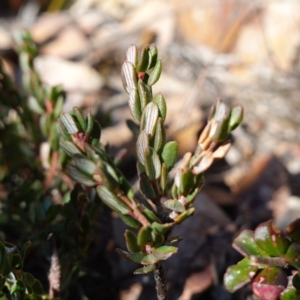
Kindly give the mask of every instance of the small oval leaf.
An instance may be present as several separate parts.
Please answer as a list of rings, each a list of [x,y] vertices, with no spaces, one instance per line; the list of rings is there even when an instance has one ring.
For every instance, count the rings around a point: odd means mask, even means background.
[[[139,246],[145,246],[147,244],[152,242],[152,230],[150,226],[144,226],[139,230],[137,238],[137,242]]]
[[[92,177],[85,173],[84,173],[77,168],[76,166],[70,165],[68,166],[67,167],[68,173],[71,178],[77,182],[82,184],[86,186],[93,186],[95,185],[95,181],[93,181]]]
[[[132,89],[136,89],[137,87],[137,78],[136,71],[134,66],[131,62],[127,61],[125,61],[122,66],[121,69],[121,77],[123,85],[125,91],[129,94]]]
[[[128,104],[129,104],[130,111],[135,121],[138,123],[140,122],[142,113],[141,108],[140,98],[138,93],[136,89],[131,89],[131,91],[129,93],[129,100]]]
[[[142,128],[140,129],[144,129],[146,133],[152,136],[154,135],[159,114],[157,105],[153,102],[151,102],[147,104],[143,112],[142,121],[143,119],[143,124],[141,124]]]
[[[131,210],[122,200],[104,186],[98,186],[97,188],[97,192],[102,201],[113,210],[119,214],[128,214]]]
[[[151,272],[155,269],[155,265],[149,265],[145,266],[136,270],[135,272],[134,270],[134,274],[146,274]]]
[[[78,132],[79,132],[79,130],[75,122],[75,121],[72,116],[68,113],[61,113],[60,118],[62,122],[69,134],[74,134]]]
[[[224,283],[225,287],[228,291],[232,293],[249,283],[256,273],[258,269],[259,268],[251,266],[251,261],[247,258],[245,258],[236,265],[230,266],[227,270],[224,276]]]
[[[168,200],[164,202],[164,206],[169,209],[175,211],[180,212],[184,212],[185,210],[184,204],[183,206],[178,200]]]
[[[173,141],[171,141],[164,145],[164,147],[161,156],[166,165],[168,170],[170,170],[174,165],[177,159],[178,153],[178,146],[177,142]]]
[[[126,53],[126,60],[133,64],[136,68],[137,65],[138,59],[138,54],[136,46],[133,43],[128,49]]]
[[[159,79],[162,71],[162,62],[160,58],[156,63],[154,68],[153,69],[149,77],[148,81],[148,85],[151,86],[155,84]]]
[[[137,237],[132,231],[128,230],[126,230],[124,236],[125,234],[125,239],[127,247],[127,249],[131,252],[139,252],[141,251],[141,247],[138,245],[137,241]]]
[[[159,109],[159,113],[161,117],[163,120],[164,121],[165,121],[167,112],[167,107],[166,102],[162,94],[159,93],[159,94],[155,96],[153,101],[155,102]]]
[[[141,131],[138,137],[136,145],[136,150],[138,161],[143,165],[145,165],[145,152],[147,148],[148,150],[149,144],[149,139],[148,135],[145,131]]]
[[[144,158],[145,156],[145,169],[146,173],[150,180],[158,179],[160,177],[161,171],[161,163],[158,154],[152,148],[148,147],[145,151]]]
[[[142,193],[146,199],[150,199],[153,200],[157,198],[157,196],[153,187],[148,177],[143,174],[141,174],[139,182],[140,188],[140,189]]]

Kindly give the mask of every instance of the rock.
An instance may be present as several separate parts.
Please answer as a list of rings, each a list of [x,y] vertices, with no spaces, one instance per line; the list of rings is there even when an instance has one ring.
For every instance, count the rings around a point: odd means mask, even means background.
[[[89,44],[87,39],[79,29],[73,26],[69,26],[59,33],[58,37],[41,48],[41,53],[45,55],[50,55],[57,56],[65,58],[71,58],[81,54],[87,49]]]
[[[103,85],[103,81],[99,73],[95,70],[87,65],[81,63],[77,63],[65,60],[61,58],[50,56],[40,56],[35,59],[34,64],[38,72],[40,73],[42,80],[52,86],[55,85],[61,84],[66,91],[80,92],[83,93],[98,92]]]
[[[103,129],[101,135],[101,141],[104,145],[108,143],[111,146],[119,148],[123,146],[129,142],[132,138],[132,134],[124,122],[123,122],[114,126],[108,127]]]
[[[163,1],[156,0],[152,1],[146,1],[144,5],[138,6],[130,12],[122,23],[122,27],[125,32],[135,31],[138,27],[148,32],[154,32],[156,36],[155,42],[160,50],[170,44],[174,40],[175,32],[175,15],[172,6],[169,2]]]
[[[234,50],[240,57],[243,64],[264,64],[266,63],[287,72],[292,70],[293,66],[293,60],[297,54],[297,48],[300,44],[300,33],[298,29],[300,25],[300,15],[297,13],[300,9],[300,3],[297,1],[291,0],[293,1],[267,1],[267,4],[262,6],[261,13],[257,13],[255,18],[242,29]]]
[[[200,192],[197,196],[194,203],[195,209],[195,214],[173,229],[170,236],[182,236],[183,240],[174,245],[179,248],[176,254],[164,262],[165,271],[167,280],[170,284],[170,299],[178,299],[181,295],[185,297],[188,294],[195,293],[197,288],[194,286],[194,280],[201,278],[204,274],[198,270],[205,270],[209,273],[208,269],[212,262],[211,259],[214,258],[214,264],[217,260],[221,264],[230,246],[231,237],[227,236],[232,226],[231,220],[227,216],[213,201],[204,194]],[[197,287],[202,290],[206,289],[211,283],[211,278],[212,274],[204,273],[208,276],[202,286]],[[185,290],[182,295],[182,289],[185,285]],[[189,283],[185,280],[190,277]]]
[[[8,31],[1,27],[0,28],[0,50],[6,50],[11,48],[12,46],[12,42],[11,37],[8,32]]]
[[[56,13],[47,13],[42,15],[32,27],[31,29],[31,33],[33,38],[36,43],[43,43],[56,35],[61,32],[62,28],[71,23],[71,19],[69,15],[65,12],[60,12]]]
[[[180,300],[190,300],[194,294],[197,294],[202,292],[212,285],[213,281],[212,268],[213,267],[209,266],[207,268],[202,271],[193,273],[188,277],[185,283],[182,294],[179,299]]]
[[[284,205],[276,217],[275,222],[276,220],[277,227],[283,230],[292,222],[300,216],[300,197],[296,196],[289,196],[284,199]]]
[[[178,143],[179,149],[179,155],[182,156],[186,153],[189,152],[194,152],[196,148],[198,139],[199,137],[199,131],[203,124],[200,120],[199,122],[196,122],[189,124],[182,129],[177,132],[173,135],[174,140]]]
[[[120,293],[120,300],[138,300],[143,288],[141,283],[134,283],[126,290],[122,290]]]
[[[90,10],[78,16],[76,20],[79,27],[87,34],[91,34],[92,32],[106,21],[108,20],[108,16],[107,18],[101,11],[95,10]]]
[[[237,39],[241,29],[251,15],[250,5],[247,1],[239,2],[229,0],[225,0],[204,1],[198,2],[194,0],[181,1],[179,0],[173,0],[173,5],[177,8],[178,14],[178,30],[180,31],[183,38],[193,43],[199,43],[204,44],[219,52],[227,52],[232,49]]]
[[[257,225],[262,222],[273,217],[272,211],[270,205],[271,200],[273,199],[280,188],[290,188],[290,181],[288,172],[280,160],[275,155],[270,155],[266,156],[261,156],[254,159],[252,165],[236,183],[232,189],[239,202],[239,206],[240,212],[239,217],[244,226],[250,228]]]

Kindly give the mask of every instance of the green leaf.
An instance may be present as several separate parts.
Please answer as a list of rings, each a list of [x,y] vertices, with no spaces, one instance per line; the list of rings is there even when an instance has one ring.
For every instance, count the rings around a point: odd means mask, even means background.
[[[292,265],[296,267],[296,268],[300,268],[300,243],[297,243],[295,242],[291,244],[287,250],[284,256],[287,262]]]
[[[121,77],[124,89],[128,94],[130,93],[132,89],[136,89],[137,87],[137,78],[136,71],[134,66],[131,62],[127,61],[125,61],[122,66],[121,69]]]
[[[75,166],[71,165],[68,165],[67,167],[68,173],[71,178],[77,182],[82,184],[86,186],[93,186],[96,184],[95,182],[89,174],[84,173]]]
[[[137,123],[139,123],[141,119],[142,113],[140,97],[138,92],[136,89],[132,89],[129,93],[129,99],[128,103],[130,111],[132,115],[132,116]]]
[[[145,266],[136,270],[135,272],[134,270],[134,274],[146,274],[151,272],[155,269],[155,265],[149,265]]]
[[[194,201],[196,196],[197,196],[198,193],[203,184],[203,180],[200,184],[199,182],[199,186],[190,192],[185,198],[185,200],[187,203],[190,202]]]
[[[0,274],[0,289],[1,291],[4,287],[6,280],[7,279],[3,278]]]
[[[57,97],[56,96],[56,100],[53,112],[53,117],[56,119],[60,116],[64,102],[64,98],[61,92],[61,95]]]
[[[138,136],[140,131],[140,127],[135,123],[131,120],[126,120],[127,127],[129,128],[135,137],[137,137]]]
[[[151,225],[152,228],[155,233],[160,234],[166,234],[168,232],[174,227],[175,223],[167,223],[163,224],[155,222],[154,221]]]
[[[213,123],[214,129],[213,129],[210,131],[215,133],[213,135],[211,140],[219,142],[225,140],[228,136],[230,132],[229,131],[229,117],[221,121],[219,121],[214,124]]]
[[[161,118],[159,118],[157,124],[155,132],[154,141],[154,143],[153,147],[156,152],[159,153],[163,146],[164,146],[166,138],[165,130],[163,124],[163,122]]]
[[[77,120],[80,125],[82,130],[80,131],[86,131],[87,128],[86,119],[83,114],[82,110],[81,109],[77,107],[73,107],[72,111],[72,115],[76,117]]]
[[[119,177],[117,173],[117,172],[112,165],[104,161],[102,161],[99,167],[100,167],[101,171],[100,174],[102,174],[106,186],[111,190],[112,190],[118,186],[119,182]]]
[[[159,111],[159,115],[160,115],[163,121],[165,121],[167,112],[167,107],[166,102],[162,94],[161,95],[160,93],[155,96],[153,101],[155,102],[158,107]]]
[[[127,225],[133,228],[139,228],[141,225],[141,223],[137,221],[137,220],[132,217],[128,215],[119,215],[123,222]]]
[[[22,279],[25,285],[29,287],[32,287],[36,280],[31,274],[27,272],[23,272],[22,277]]]
[[[152,251],[152,254],[161,260],[165,260],[172,256],[173,254],[177,253],[178,249],[177,247],[171,246],[162,246],[158,248],[157,248]]]
[[[174,237],[169,237],[166,241],[166,243],[176,243],[181,241],[182,240],[184,239],[180,236],[172,236]]]
[[[131,210],[122,200],[104,186],[98,186],[97,188],[97,192],[102,201],[113,210],[119,214],[128,214]]]
[[[177,200],[168,200],[164,202],[164,206],[169,209],[175,211],[180,212],[184,212],[185,210],[185,208],[183,204],[182,204]]]
[[[200,174],[207,170],[213,163],[214,161],[213,153],[211,152],[206,152],[205,155],[200,158],[200,161],[199,159],[195,159],[198,160],[198,163],[194,166],[192,170],[194,174]]]
[[[154,180],[159,178],[161,173],[161,165],[160,160],[158,155],[154,150],[153,148],[148,147],[145,151],[144,158],[145,156],[145,169],[146,173],[150,180]]]
[[[71,157],[72,157],[77,154],[83,155],[82,151],[72,142],[64,140],[61,140],[60,142],[60,146],[64,152]]]
[[[143,112],[142,118],[141,121],[141,130],[144,130],[148,134],[152,136],[154,136],[159,114],[157,105],[153,102],[151,102],[147,104]]]
[[[153,69],[149,77],[148,81],[148,85],[151,86],[155,84],[159,79],[162,71],[162,62],[160,58],[156,63],[154,68]]]
[[[230,114],[229,127],[230,131],[234,130],[237,126],[239,126],[243,119],[243,107],[240,105],[236,105],[231,109]]]
[[[2,265],[0,267],[2,272],[1,272],[4,277],[8,276],[10,272],[12,272],[11,260],[10,255],[6,253],[3,257],[2,260]]]
[[[99,122],[95,120],[94,119],[93,126],[92,130],[89,135],[89,140],[91,144],[91,145],[95,146],[99,144],[99,140],[101,136],[101,126]]]
[[[254,239],[257,245],[263,250],[267,253],[272,256],[280,256],[283,254],[285,254],[290,244],[289,240],[287,239],[285,235],[281,230],[277,229],[274,220],[270,220],[260,224],[255,230],[254,235]]]
[[[69,134],[74,134],[78,132],[79,132],[79,128],[78,128],[74,119],[69,113],[61,113],[60,118],[62,122]]]
[[[86,121],[86,125],[85,134],[90,135],[91,131],[92,132],[94,124],[94,118],[90,109],[87,114]]]
[[[21,255],[17,253],[15,254],[11,254],[11,264],[12,268],[17,269],[21,269],[22,263]]]
[[[173,141],[166,143],[164,147],[161,155],[163,160],[166,164],[168,170],[170,170],[174,165],[177,159],[178,153],[178,146],[177,142]]]
[[[157,263],[160,259],[152,254],[150,254],[146,256],[145,255],[141,262],[141,264],[147,265],[151,265]]]
[[[40,115],[42,115],[43,114],[45,110],[44,109],[40,104],[35,97],[31,95],[31,96],[28,97],[28,106],[30,109],[31,110],[36,113]]]
[[[256,275],[252,282],[252,289],[255,295],[262,299],[279,299],[280,295],[284,290],[287,286],[288,282],[287,276],[284,271],[280,268],[276,267],[270,267],[262,270]],[[268,298],[265,298],[267,294]]]
[[[126,53],[126,60],[128,61],[135,66],[137,66],[138,58],[138,54],[136,46],[132,44],[128,49]]]
[[[221,122],[224,120],[229,118],[230,113],[228,108],[222,99],[217,99],[217,100],[211,108],[210,117],[209,115],[209,120],[213,119],[217,121]]]
[[[298,272],[293,276],[292,281],[292,283],[295,288],[300,291],[300,273]]]
[[[140,252],[134,253],[129,253],[123,250],[117,248],[116,251],[118,254],[127,259],[137,263],[141,263],[142,260],[145,256],[145,254]]]
[[[148,134],[144,131],[141,131],[138,137],[136,145],[136,150],[138,161],[143,165],[145,165],[145,152],[147,148],[148,150],[149,144],[149,138]]]
[[[87,174],[92,175],[95,173],[97,167],[95,163],[92,161],[86,158],[85,156],[81,155],[75,155],[73,158],[73,159],[75,166],[83,172]]]
[[[148,178],[148,177],[141,173],[139,183],[140,187],[140,190],[146,199],[150,199],[153,200],[157,198],[157,196],[151,182]]]
[[[224,276],[224,285],[227,290],[232,293],[249,283],[256,273],[258,269],[259,268],[251,266],[251,261],[247,258],[245,258],[236,265],[230,266],[227,270]]]
[[[286,232],[287,237],[293,241],[298,242],[300,241],[300,218],[298,218],[288,225],[285,232]]]
[[[36,295],[43,295],[44,293],[43,287],[42,286],[39,280],[36,279],[34,284],[32,286],[33,293]]]
[[[62,122],[61,119],[58,119],[58,131],[62,139],[66,140],[67,141],[72,141],[71,135],[68,132]]]
[[[168,173],[167,168],[165,163],[162,163],[161,173],[160,182],[160,186],[162,191],[164,192],[168,184]]]
[[[148,45],[144,46],[146,47],[143,47],[140,58],[139,59],[137,66],[137,71],[140,72],[145,72],[150,64],[150,50]]]
[[[178,186],[178,193],[181,195],[187,195],[194,186],[195,185],[194,180],[194,175],[191,170],[188,169],[181,172],[177,172],[175,181],[177,186]]]
[[[189,209],[182,213],[177,217],[174,220],[175,223],[179,224],[183,222],[183,221],[189,217],[194,214],[195,208],[189,208]]]
[[[139,231],[138,233],[137,240],[138,245],[143,247],[144,246],[149,243],[149,245],[152,241],[152,234],[151,236],[152,230],[150,226],[143,226]]]
[[[173,198],[176,199],[179,197],[178,190],[177,185],[176,187],[175,181],[172,186],[172,188],[171,193]]]
[[[156,216],[156,214],[148,209],[145,209],[143,212],[143,213],[149,222],[156,222],[161,223],[160,219]]]
[[[300,299],[300,291],[295,289],[293,286],[288,286],[280,295],[280,300],[293,300]]]
[[[30,241],[27,241],[24,245],[22,249],[21,249],[22,265],[23,265],[26,254],[26,253],[28,249],[32,244]],[[0,260],[1,262],[1,258]]]
[[[124,236],[125,234],[125,239],[127,247],[127,249],[131,252],[139,252],[141,251],[141,247],[138,245],[137,241],[137,237],[132,231],[128,230],[126,230]]]
[[[158,54],[158,52],[157,48],[155,44],[150,44],[149,47],[151,59],[151,62],[149,66],[148,65],[148,69],[150,69],[154,67],[156,63]]]
[[[151,88],[147,85],[140,79],[138,81],[138,93],[140,101],[140,107],[141,111],[143,111],[147,104],[151,102],[152,98],[152,95]]]
[[[250,230],[244,230],[234,239],[233,244],[233,248],[237,250],[240,253],[245,256],[255,255],[256,256],[266,257],[269,255],[259,247],[256,243],[254,239],[254,232]]]
[[[178,249],[177,247],[169,246],[163,246],[153,250],[152,253],[144,257],[141,263],[147,265],[151,265],[156,263],[161,260],[165,260],[167,259],[175,253],[176,253]]]
[[[162,234],[157,233],[153,231],[152,233],[152,237],[153,241],[152,246],[156,248],[157,247],[159,247],[163,245],[165,240],[164,235]]]

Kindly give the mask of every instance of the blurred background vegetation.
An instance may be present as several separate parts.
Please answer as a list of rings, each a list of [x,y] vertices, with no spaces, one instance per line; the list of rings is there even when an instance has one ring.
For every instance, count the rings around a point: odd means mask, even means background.
[[[21,248],[30,239],[33,244],[28,250],[24,268],[42,281],[45,291],[49,286],[48,275],[53,246],[47,239],[49,232],[58,235],[65,226],[64,218],[68,213],[67,202],[77,207],[79,201],[75,193],[71,202],[67,190],[74,185],[59,171],[49,177],[49,171],[55,160],[55,132],[45,130],[44,123],[51,129],[57,115],[53,114],[53,103],[60,99],[63,111],[70,111],[74,105],[92,112],[103,128],[102,141],[109,144],[112,155],[125,147],[128,151],[120,167],[132,184],[136,184],[135,149],[131,132],[126,126],[126,120],[131,118],[120,78],[120,68],[129,45],[133,43],[140,47],[155,41],[163,62],[163,73],[154,93],[162,92],[168,104],[167,137],[178,141],[180,155],[195,148],[198,134],[204,126],[209,107],[218,96],[231,104],[241,103],[245,110],[244,124],[233,135],[233,146],[225,159],[217,163],[206,175],[206,182],[197,202],[195,217],[173,232],[186,238],[179,244],[180,252],[165,263],[171,299],[254,299],[247,288],[233,296],[223,290],[222,277],[227,266],[236,262],[239,258],[231,248],[232,238],[243,228],[252,228],[272,217],[282,229],[300,214],[300,140],[299,136],[300,60],[300,0],[269,0],[265,1],[237,0],[164,0],[43,0],[39,1],[1,0],[0,5],[0,54],[2,66],[0,121],[0,229],[2,237]],[[88,255],[73,258],[81,262],[76,275],[70,282],[68,299],[155,299],[154,282],[152,276],[133,276],[132,272],[136,267],[120,258],[114,251],[115,247],[124,248],[124,226],[120,220],[94,198],[98,214],[93,215],[93,231],[88,233],[91,245]],[[29,60],[19,60],[19,56],[29,42],[14,35],[21,29],[27,29],[32,35],[34,52]],[[74,228],[69,228],[73,240],[64,250],[67,254],[79,234]],[[33,88],[22,83],[22,73],[35,82]],[[30,103],[30,113],[23,109]],[[63,249],[58,239],[56,248]],[[62,170],[66,162],[61,160]],[[35,103],[32,96],[40,101]],[[63,87],[51,89],[57,85]],[[36,95],[42,89],[42,95]]]

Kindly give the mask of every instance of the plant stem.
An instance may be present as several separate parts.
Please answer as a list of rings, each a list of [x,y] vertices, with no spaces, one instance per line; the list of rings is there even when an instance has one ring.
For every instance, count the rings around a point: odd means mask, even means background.
[[[156,283],[157,299],[160,300],[167,300],[167,292],[165,279],[164,270],[160,262],[159,262],[155,265],[154,274],[154,278]]]

